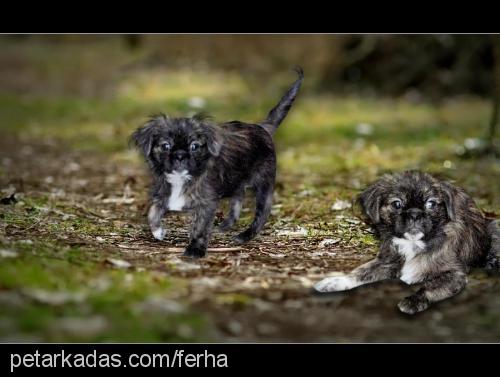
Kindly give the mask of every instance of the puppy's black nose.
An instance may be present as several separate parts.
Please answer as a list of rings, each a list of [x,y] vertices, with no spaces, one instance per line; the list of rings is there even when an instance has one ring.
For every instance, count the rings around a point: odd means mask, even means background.
[[[417,220],[421,218],[423,213],[423,211],[417,208],[412,208],[407,211],[408,217],[414,220]]]
[[[178,160],[182,160],[186,158],[187,156],[187,152],[183,150],[176,150],[173,154],[174,159]]]

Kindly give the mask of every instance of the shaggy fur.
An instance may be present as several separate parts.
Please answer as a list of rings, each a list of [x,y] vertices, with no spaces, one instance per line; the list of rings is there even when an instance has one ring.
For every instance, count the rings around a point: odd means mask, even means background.
[[[326,292],[350,289],[360,285],[387,279],[400,279],[408,284],[422,283],[422,287],[414,294],[401,301],[398,306],[402,312],[412,314],[425,310],[434,302],[440,301],[458,294],[466,285],[466,275],[472,267],[498,268],[500,252],[500,231],[496,222],[485,218],[476,206],[473,200],[462,189],[424,173],[416,171],[409,171],[399,174],[385,176],[362,192],[358,199],[367,223],[372,226],[381,243],[380,250],[377,258],[355,269],[348,275],[324,279],[314,286],[317,291]]]
[[[150,167],[154,180],[151,193],[152,203],[147,216],[154,238],[162,240],[166,233],[161,222],[166,212],[170,210],[192,211],[193,215],[189,244],[183,255],[193,257],[203,257],[206,251],[216,210],[221,199],[230,197],[230,210],[220,227],[221,231],[229,230],[238,219],[246,187],[252,188],[256,196],[255,218],[248,228],[233,239],[239,243],[247,242],[258,234],[264,226],[270,213],[272,202],[276,171],[276,157],[272,136],[289,111],[303,80],[303,71],[297,68],[299,77],[263,122],[254,124],[233,121],[216,125],[201,116],[189,118],[172,118],[162,115],[154,117],[132,134],[132,139],[143,154]]]

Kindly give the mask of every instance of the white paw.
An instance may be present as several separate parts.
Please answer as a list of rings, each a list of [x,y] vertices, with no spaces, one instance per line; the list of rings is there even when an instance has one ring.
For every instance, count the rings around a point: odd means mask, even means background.
[[[161,228],[158,228],[153,231],[152,232],[154,238],[161,241],[165,237],[166,233],[167,233],[165,229]]]
[[[340,275],[342,276],[337,276],[326,278],[315,284],[314,287],[315,290],[321,292],[328,292],[343,291],[351,289],[360,285],[355,278],[349,275]]]

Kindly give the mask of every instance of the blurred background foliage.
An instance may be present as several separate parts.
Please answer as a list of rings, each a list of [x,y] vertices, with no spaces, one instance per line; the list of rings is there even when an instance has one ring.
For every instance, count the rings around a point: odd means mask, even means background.
[[[259,302],[271,303],[277,319],[271,324],[280,329],[273,339],[307,339],[334,339],[345,327],[349,341],[356,330],[358,340],[498,340],[498,288],[481,297],[475,306],[457,305],[456,316],[432,311],[432,320],[407,321],[394,317],[392,300],[359,300],[345,318],[353,319],[359,330],[352,329],[332,314],[330,305],[319,306],[305,291],[300,298],[304,311],[284,305],[282,298],[269,299],[252,288],[237,286],[248,278],[261,279],[267,288],[297,291],[297,282],[279,277],[280,272],[295,270],[298,277],[314,281],[331,270],[348,270],[373,254],[375,242],[348,207],[355,195],[383,173],[418,168],[463,185],[489,217],[500,216],[500,165],[494,153],[471,153],[475,151],[495,151],[500,85],[500,36],[484,35],[4,35],[0,37],[0,193],[0,249],[0,339],[71,340],[183,340],[204,339],[206,313],[217,319],[239,315],[234,338],[267,339],[262,334],[252,335],[260,319]],[[202,275],[207,271],[225,279],[225,283],[198,285],[211,310],[179,311],[177,301],[196,302],[192,292],[177,290],[189,283],[175,254],[159,252],[150,239],[145,220],[147,172],[138,153],[127,147],[128,136],[152,114],[160,112],[183,117],[203,110],[218,120],[261,121],[294,79],[293,66],[301,65],[305,72],[305,82],[289,115],[275,136],[279,162],[274,209],[264,234],[253,245],[268,241],[262,252],[253,250],[241,269],[224,253],[213,253],[207,261],[211,268],[196,270]],[[29,301],[25,296],[40,298],[40,292],[22,293],[32,287],[44,290],[82,291],[89,298],[60,307],[49,302],[55,298],[42,290],[42,303]],[[252,302],[251,295],[259,297],[255,308],[229,310],[216,299],[228,289],[237,293],[234,300]],[[335,237],[337,257],[312,257],[323,237]],[[136,270],[116,271],[109,267],[108,258],[128,258]],[[147,316],[130,308],[159,307],[175,315],[165,322],[163,312]],[[128,246],[140,241],[148,245],[148,254],[127,254]],[[296,240],[278,235],[281,230],[295,231],[304,230]],[[390,313],[380,317],[379,302],[390,305]],[[278,251],[291,257],[278,259],[266,255]],[[243,213],[242,224],[251,220],[251,210]],[[59,334],[69,328],[77,335]]]
[[[16,49],[16,54],[0,54],[2,72],[0,85],[3,89],[26,90],[36,83],[51,91],[68,91],[80,95],[102,94],[109,79],[117,79],[119,74],[142,68],[182,68],[218,70],[237,73],[256,81],[254,75],[267,79],[271,74],[287,72],[294,63],[303,66],[308,75],[311,88],[337,92],[341,91],[370,94],[399,95],[403,94],[432,96],[436,99],[446,95],[471,94],[487,96],[493,93],[494,43],[496,36],[486,35],[123,35],[13,35],[3,37],[3,49]],[[64,68],[78,75],[69,82],[61,82],[63,78],[51,63],[56,59],[62,59],[71,64]],[[19,81],[19,73],[26,71],[28,62],[26,54],[37,63],[37,69]],[[72,61],[73,49],[85,51],[78,61]],[[95,64],[100,58],[101,67],[97,70]],[[41,49],[48,54],[39,54]]]

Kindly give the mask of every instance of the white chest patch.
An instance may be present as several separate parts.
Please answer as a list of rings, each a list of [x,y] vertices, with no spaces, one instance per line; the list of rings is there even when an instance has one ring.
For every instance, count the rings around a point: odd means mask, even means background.
[[[191,177],[185,169],[184,171],[180,172],[175,171],[169,174],[166,174],[166,179],[171,185],[171,193],[168,202],[168,209],[174,211],[181,211],[185,204],[186,199],[183,193],[184,186],[187,181],[191,179]]]
[[[396,247],[399,253],[405,258],[405,262],[401,270],[401,275],[400,280],[408,284],[418,283],[421,280],[420,265],[419,261],[414,259],[417,254],[425,248],[425,243],[421,239],[424,235],[420,233],[413,235],[405,232],[404,238],[393,238],[393,243]]]

